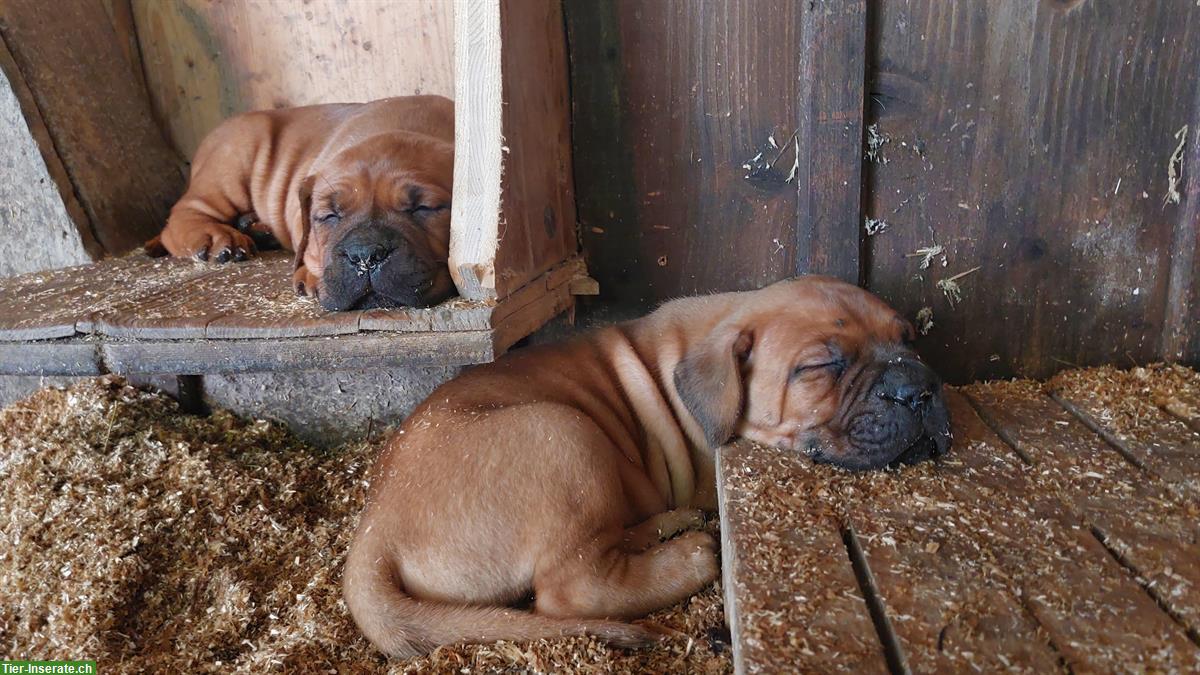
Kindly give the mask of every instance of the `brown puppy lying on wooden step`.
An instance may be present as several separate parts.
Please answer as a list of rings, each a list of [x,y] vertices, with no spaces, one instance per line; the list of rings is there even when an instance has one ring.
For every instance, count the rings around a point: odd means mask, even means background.
[[[640,320],[598,330],[562,344],[524,349],[469,371],[436,390],[398,430],[373,468],[369,498],[345,567],[344,597],[360,629],[383,652],[405,658],[454,641],[528,640],[559,635],[593,634],[622,645],[636,645],[652,636],[645,629],[621,622],[679,602],[717,578],[716,544],[707,533],[693,531],[662,541],[702,523],[701,510],[715,510],[714,448],[738,436],[808,454],[815,459],[862,470],[942,454],[949,446],[949,422],[938,378],[907,345],[913,327],[880,300],[855,286],[820,276],[780,282],[758,291],[675,300]],[[533,593],[534,612],[506,609]]]
[[[145,246],[149,252],[219,262],[239,261],[254,255],[257,249],[281,246],[295,252],[295,290],[319,297],[325,309],[338,310],[393,306],[428,306],[449,297],[454,291],[447,264],[450,230],[450,206],[453,172],[454,103],[438,95],[388,98],[364,104],[331,104],[247,113],[227,120],[206,137],[194,157],[188,189],[172,209],[163,233]]]

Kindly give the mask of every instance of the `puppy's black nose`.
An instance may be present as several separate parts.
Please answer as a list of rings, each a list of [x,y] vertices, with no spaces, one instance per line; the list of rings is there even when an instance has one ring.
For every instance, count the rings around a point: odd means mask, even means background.
[[[918,360],[905,358],[897,359],[886,368],[880,377],[875,388],[876,396],[904,406],[915,412],[930,402],[940,387],[940,382],[934,372]]]
[[[342,249],[345,255],[354,266],[362,268],[372,268],[377,266],[381,263],[392,253],[393,249],[379,243],[349,243]]]

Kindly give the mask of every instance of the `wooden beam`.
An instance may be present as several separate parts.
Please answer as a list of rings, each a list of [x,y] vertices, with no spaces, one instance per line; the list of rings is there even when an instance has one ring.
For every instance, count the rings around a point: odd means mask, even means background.
[[[459,293],[470,299],[502,298],[576,252],[576,221],[571,164],[569,109],[565,38],[559,2],[523,2],[519,0],[455,0],[456,155],[450,265]]]
[[[801,43],[798,51],[800,92],[798,97],[797,168],[795,184],[800,198],[796,212],[796,273],[828,274],[856,284],[860,282],[861,182],[863,147],[863,122],[867,0],[831,0],[806,3],[802,16]]]
[[[103,3],[72,0],[54,3],[52,7],[38,0],[6,0],[0,4],[0,34],[44,122],[49,137],[92,228],[95,238],[107,253],[122,253],[140,245],[162,229],[168,211],[183,189],[185,180],[180,157],[169,147],[152,114],[142,80],[137,77],[120,35]]]

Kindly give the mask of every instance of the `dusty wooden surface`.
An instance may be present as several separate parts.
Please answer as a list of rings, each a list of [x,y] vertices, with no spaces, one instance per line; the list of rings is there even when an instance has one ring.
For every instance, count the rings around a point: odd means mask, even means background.
[[[587,271],[578,257],[559,264],[497,303],[452,298],[435,307],[326,313],[312,298],[298,297],[291,288],[292,260],[287,252],[272,252],[242,263],[222,265],[136,254],[91,265],[0,279],[0,374],[39,374],[260,372],[290,369],[336,369],[405,366],[452,366],[490,361],[555,316],[573,307],[572,281],[585,277]]]
[[[956,438],[951,453],[941,461],[887,472],[851,474],[785,453],[741,442],[722,449],[719,464],[728,614],[735,639],[735,663],[741,672],[860,670],[879,670],[884,656],[893,672],[1190,671],[1200,667],[1200,503],[1190,482],[1152,470],[1155,457],[1198,452],[1200,433],[1180,421],[1200,397],[1200,374],[1180,367],[1159,367],[1126,372],[1104,369],[1070,372],[1048,387],[1027,381],[975,385],[948,393]],[[1052,386],[1060,396],[1069,386],[1095,393],[1088,405],[1104,431],[1143,444],[1141,459],[1113,446],[1047,393]],[[835,617],[840,632],[812,628],[814,617]],[[1180,424],[1165,426],[1159,412]],[[824,605],[840,597],[835,613]]]
[[[202,138],[226,117],[245,111],[321,103],[358,102],[400,95],[425,94],[454,95],[452,3],[436,0],[409,0],[399,3],[376,2],[304,3],[287,0],[223,3],[188,1],[133,0],[133,17],[151,99],[175,146],[190,159]]]
[[[103,2],[60,2],[50,6],[38,0],[12,0],[0,4],[0,33],[19,75],[29,89],[53,147],[64,167],[96,241],[110,254],[121,254],[139,245],[162,229],[168,210],[185,188],[181,158],[170,148],[155,121],[139,65],[130,62],[137,52],[129,50],[127,24],[119,12],[110,14]],[[36,231],[37,222],[27,226]]]

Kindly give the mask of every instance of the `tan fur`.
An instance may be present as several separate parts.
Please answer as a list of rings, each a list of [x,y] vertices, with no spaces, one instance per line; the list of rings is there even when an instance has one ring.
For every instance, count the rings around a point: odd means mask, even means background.
[[[246,113],[225,121],[205,138],[194,157],[187,191],[172,208],[164,232],[146,245],[149,251],[181,257],[198,256],[217,260],[218,252],[240,250],[238,259],[256,254],[254,240],[232,226],[238,218],[250,214],[287,249],[296,252],[296,290],[315,295],[323,271],[326,242],[336,234],[336,228],[310,230],[309,200],[335,185],[360,198],[344,205],[351,213],[393,209],[406,198],[395,189],[405,181],[420,184],[448,201],[452,187],[454,119],[453,102],[437,95],[389,98],[362,104],[328,104]],[[449,254],[449,212],[433,220],[412,243],[424,255],[444,264]],[[448,291],[451,283],[448,271],[438,279],[439,291]]]
[[[716,509],[713,447],[736,435],[792,447],[800,433],[828,424],[845,391],[832,377],[788,375],[832,338],[867,355],[874,345],[901,342],[906,325],[884,303],[857,288],[829,279],[812,277],[776,284],[760,291],[676,300],[638,321],[606,328],[559,345],[524,349],[469,371],[435,391],[397,431],[373,468],[370,495],[345,569],[345,599],[365,635],[385,653],[407,657],[453,641],[519,640],[589,633],[626,645],[653,638],[647,630],[614,620],[635,618],[682,600],[711,583],[718,574],[716,543],[704,532],[678,533],[702,522],[700,511]],[[502,609],[532,595],[532,612]],[[689,392],[677,391],[675,381],[686,382]]]

